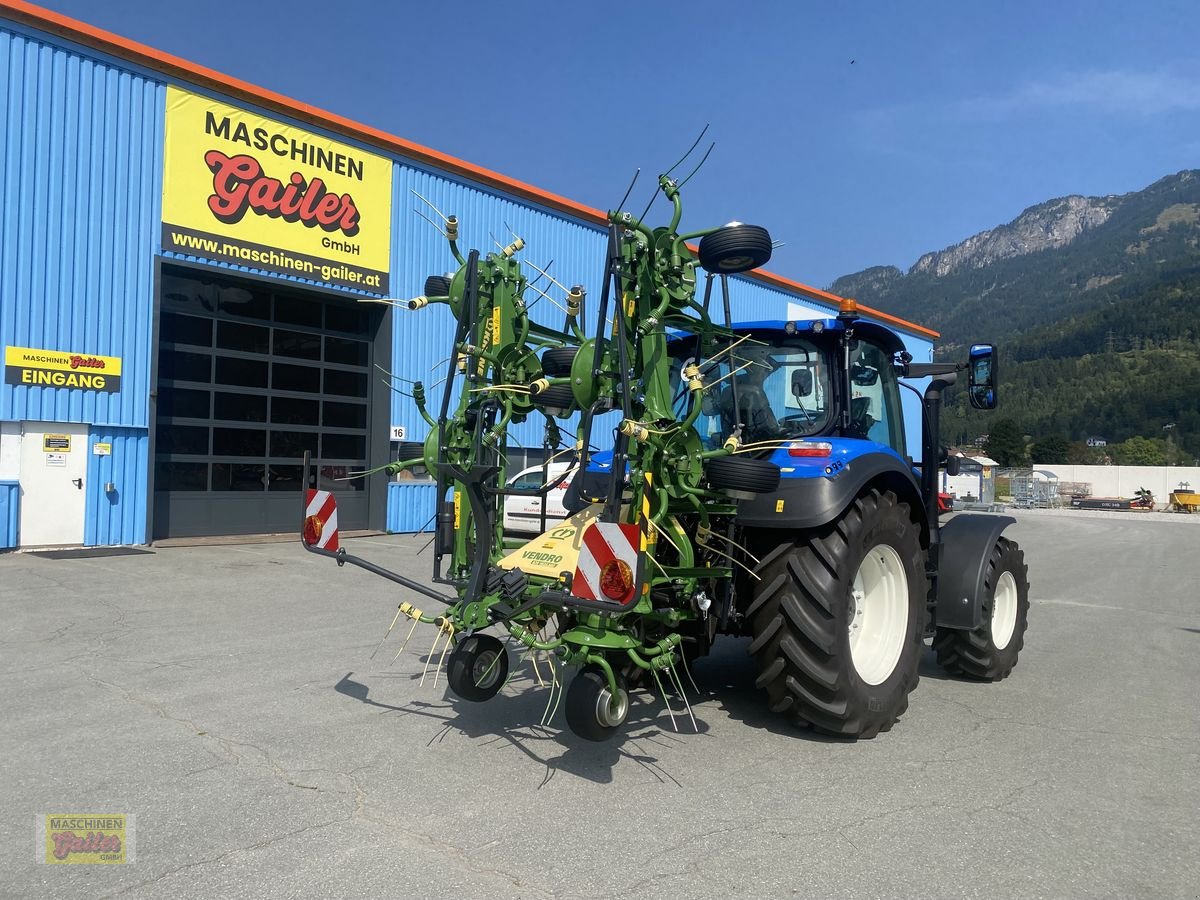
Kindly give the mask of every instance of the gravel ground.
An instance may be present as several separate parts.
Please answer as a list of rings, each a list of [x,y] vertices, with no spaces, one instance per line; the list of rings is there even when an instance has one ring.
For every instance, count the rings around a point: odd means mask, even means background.
[[[660,700],[638,694],[626,733],[608,745],[587,744],[564,731],[561,710],[548,729],[538,726],[548,696],[525,664],[497,700],[479,706],[456,701],[431,672],[420,685],[432,634],[422,631],[394,665],[397,636],[370,658],[401,596],[381,579],[305,554],[296,544],[168,549],[145,555],[65,561],[15,554],[0,556],[0,784],[5,800],[0,839],[9,856],[0,881],[2,897],[610,897],[1200,897],[1200,706],[1199,516],[1030,510],[1009,530],[1028,553],[1033,603],[1027,643],[1013,677],[992,686],[947,679],[927,654],[910,708],[893,731],[872,741],[840,743],[799,732],[764,710],[744,640],[727,640],[694,668],[703,694],[693,703],[700,733],[674,730]],[[35,863],[35,817],[63,812],[135,814],[137,862],[123,866],[51,866]],[[352,550],[409,572],[428,572],[419,537],[356,539]]]

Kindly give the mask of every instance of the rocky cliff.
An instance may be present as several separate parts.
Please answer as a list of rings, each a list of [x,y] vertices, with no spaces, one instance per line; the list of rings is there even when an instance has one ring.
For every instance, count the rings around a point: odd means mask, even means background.
[[[1026,210],[1012,222],[977,234],[949,248],[921,256],[909,273],[929,273],[942,277],[960,269],[969,267],[980,268],[1001,260],[1068,245],[1086,230],[1100,225],[1108,220],[1119,202],[1117,196],[1097,197],[1068,196],[1037,205]]]
[[[925,254],[905,273],[893,266],[877,266],[837,279],[830,290],[940,331],[943,347],[976,340],[999,340],[1060,321],[1066,322],[1173,280],[1200,272],[1200,170],[1188,170],[1160,179],[1141,191],[1097,197],[1067,196],[1028,208],[1012,221],[980,233],[946,249]]]

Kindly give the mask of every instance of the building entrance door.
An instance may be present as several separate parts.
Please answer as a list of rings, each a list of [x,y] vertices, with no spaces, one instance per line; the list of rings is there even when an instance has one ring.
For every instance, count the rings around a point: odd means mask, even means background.
[[[19,478],[20,486],[20,509],[19,540],[22,547],[79,545],[83,543],[86,493],[88,426],[84,424],[25,422],[22,426]]]

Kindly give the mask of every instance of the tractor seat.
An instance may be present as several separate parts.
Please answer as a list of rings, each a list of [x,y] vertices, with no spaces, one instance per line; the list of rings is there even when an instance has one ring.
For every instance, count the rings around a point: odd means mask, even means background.
[[[765,392],[759,384],[744,381],[737,384],[738,415],[734,415],[732,385],[723,392],[721,405],[722,415],[731,431],[738,422],[744,426],[743,436],[746,441],[770,439],[779,437],[779,425]]]
[[[850,423],[847,431],[849,435],[866,439],[871,427],[878,421],[869,414],[871,406],[871,397],[857,397],[851,399],[851,412]]]

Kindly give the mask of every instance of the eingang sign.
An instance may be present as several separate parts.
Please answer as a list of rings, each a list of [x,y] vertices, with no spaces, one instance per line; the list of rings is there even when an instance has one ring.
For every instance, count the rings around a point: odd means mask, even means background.
[[[8,346],[5,350],[5,383],[16,385],[68,388],[113,393],[120,391],[122,361],[120,357],[110,357],[64,351]]]
[[[162,241],[164,251],[222,261],[380,294],[387,294],[390,245],[392,162],[385,158],[170,85],[167,95]]]

